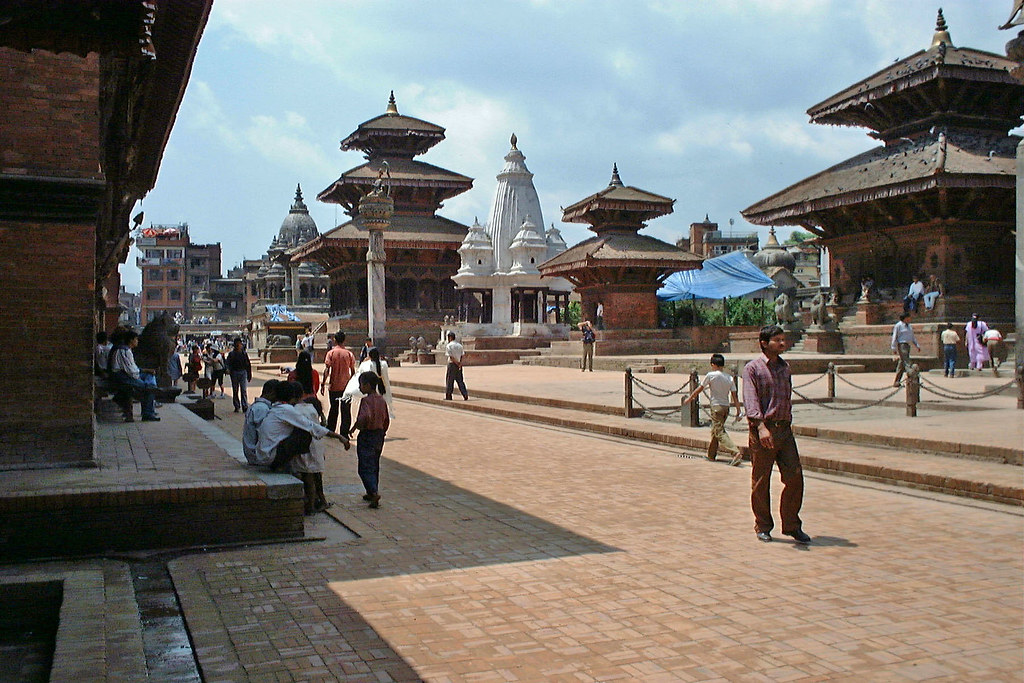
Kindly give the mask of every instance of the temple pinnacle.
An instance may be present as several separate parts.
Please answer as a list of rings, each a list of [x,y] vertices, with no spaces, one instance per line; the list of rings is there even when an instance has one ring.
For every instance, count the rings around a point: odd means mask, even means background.
[[[399,113],[397,107],[393,90],[390,92],[390,96],[385,114],[389,115],[398,115]]]
[[[301,185],[297,183],[297,186],[295,198],[296,201],[302,201]]]
[[[954,47],[952,42],[944,16],[941,8],[939,8],[937,13],[936,28],[930,48],[934,48],[940,44],[944,44],[948,47]]]
[[[517,149],[517,136],[513,133],[512,133],[510,141],[511,142],[511,146],[512,150]]]
[[[624,186],[619,176],[619,173],[617,167],[617,163],[613,163],[613,171],[609,186]]]

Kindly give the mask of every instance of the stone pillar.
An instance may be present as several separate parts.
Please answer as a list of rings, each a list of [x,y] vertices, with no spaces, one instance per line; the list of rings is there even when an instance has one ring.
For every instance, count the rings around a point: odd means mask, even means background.
[[[368,231],[367,266],[367,311],[368,335],[380,351],[382,356],[386,354],[387,343],[386,328],[385,265],[384,230],[390,226],[390,221],[394,211],[394,202],[388,195],[380,178],[374,190],[360,200],[359,207],[360,217]]]
[[[1017,147],[1016,172],[1016,247],[1015,270],[1016,277],[1015,292],[1015,322],[1016,332],[1015,361],[1019,369],[1024,367],[1024,139]]]
[[[298,263],[290,262],[288,268],[288,279],[290,290],[290,295],[288,303],[291,305],[300,305],[302,302],[299,278]]]
[[[385,264],[384,238],[382,230],[369,230],[369,246],[366,257],[367,263],[367,303],[368,335],[382,353],[386,345]]]

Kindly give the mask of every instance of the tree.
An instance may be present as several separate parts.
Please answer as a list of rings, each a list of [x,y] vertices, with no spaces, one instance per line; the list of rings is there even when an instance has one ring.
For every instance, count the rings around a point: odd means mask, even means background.
[[[814,238],[812,234],[795,229],[785,241],[784,244],[789,245],[797,245]]]

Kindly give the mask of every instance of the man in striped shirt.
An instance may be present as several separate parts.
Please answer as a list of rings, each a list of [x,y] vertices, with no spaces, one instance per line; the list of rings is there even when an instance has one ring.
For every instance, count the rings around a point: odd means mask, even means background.
[[[751,504],[755,519],[755,531],[758,539],[764,542],[772,541],[770,533],[774,526],[771,511],[770,487],[773,465],[778,465],[783,484],[780,506],[783,534],[793,537],[798,543],[807,544],[812,540],[803,530],[799,513],[802,503],[804,484],[799,456],[792,430],[792,384],[789,364],[781,356],[787,345],[785,332],[779,325],[768,325],[759,331],[761,355],[746,364],[743,373],[743,397],[749,428],[749,447],[752,469],[752,485]]]

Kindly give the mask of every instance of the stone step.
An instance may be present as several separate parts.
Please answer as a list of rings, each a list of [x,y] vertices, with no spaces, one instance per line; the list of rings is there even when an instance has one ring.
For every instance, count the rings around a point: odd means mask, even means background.
[[[962,459],[935,452],[913,452],[892,446],[892,440],[886,437],[889,445],[873,445],[845,442],[846,434],[837,430],[816,430],[812,433],[801,433],[798,427],[796,432],[803,437],[800,443],[802,465],[807,470],[871,480],[884,483],[1019,506],[1024,506],[1024,489],[1019,468],[1012,465]],[[521,397],[488,392],[473,392],[469,401],[444,401],[442,388],[430,385],[402,386],[392,382],[395,398],[480,413],[683,448],[697,452],[705,452],[708,442],[708,430],[683,427],[677,422],[638,419],[608,412],[607,407],[599,414],[586,409],[560,407],[524,402]],[[824,440],[825,434],[837,441]]]

